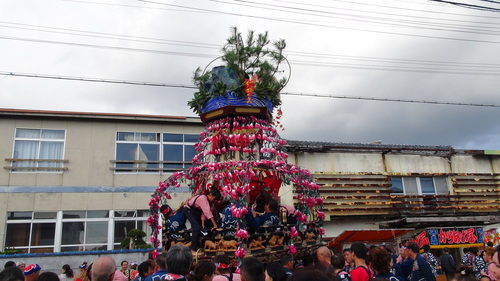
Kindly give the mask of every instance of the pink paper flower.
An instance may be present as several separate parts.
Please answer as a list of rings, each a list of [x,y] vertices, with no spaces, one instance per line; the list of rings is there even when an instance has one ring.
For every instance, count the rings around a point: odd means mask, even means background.
[[[317,211],[318,219],[324,221],[326,217],[326,216],[323,212],[319,211]]]
[[[248,232],[247,231],[243,229],[238,229],[240,230],[237,230],[235,234],[238,238],[243,239],[244,239],[248,236]]]
[[[235,252],[235,256],[241,259],[241,258],[245,257],[246,253],[244,249],[242,247],[238,248]]]
[[[318,229],[318,234],[321,235],[325,235],[325,229],[321,227],[319,228]]]
[[[291,228],[290,237],[292,238],[297,237],[299,234],[295,227],[293,227]]]
[[[151,255],[153,259],[157,259],[156,258],[159,254],[157,249],[156,249],[152,251]]]
[[[295,246],[294,245],[290,245],[288,248],[289,253],[293,255],[294,254],[298,251],[297,250]]]

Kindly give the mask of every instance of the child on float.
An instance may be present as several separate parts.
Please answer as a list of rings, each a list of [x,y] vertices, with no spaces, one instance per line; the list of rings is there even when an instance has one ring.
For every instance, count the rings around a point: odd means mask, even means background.
[[[191,242],[191,250],[194,255],[199,247],[199,240],[201,231],[205,226],[205,220],[210,220],[213,226],[211,229],[212,231],[217,228],[217,224],[212,213],[211,208],[211,203],[220,199],[221,195],[220,191],[216,188],[212,188],[208,195],[199,194],[194,196],[187,201],[182,211],[191,224],[192,229]]]

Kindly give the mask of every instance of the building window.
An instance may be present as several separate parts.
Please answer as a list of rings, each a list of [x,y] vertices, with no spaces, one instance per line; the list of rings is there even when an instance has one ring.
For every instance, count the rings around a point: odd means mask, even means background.
[[[12,163],[12,171],[21,172],[61,172],[64,168],[64,152],[65,138],[66,134],[65,130],[41,129],[23,129],[17,128],[15,135],[13,156]]]
[[[8,212],[5,240],[5,247],[19,249],[23,253],[79,251],[106,250],[121,249],[121,242],[131,229],[140,229],[151,235],[146,222],[148,215],[148,210],[136,210],[114,211],[104,210],[100,211],[69,211],[47,212]],[[109,237],[114,237],[110,242]]]
[[[448,195],[449,191],[446,177],[390,177],[390,189],[392,195],[403,195],[403,201],[419,201],[426,207],[434,207],[438,205],[446,204],[447,200],[438,200],[438,198],[431,197],[427,197],[424,195]],[[416,199],[412,196],[419,196],[420,199]]]
[[[164,162],[163,167],[165,171],[173,171],[188,168],[192,166],[191,160],[195,156],[196,152],[194,146],[199,139],[199,135],[189,134],[179,134],[163,133],[163,160]]]
[[[191,161],[196,152],[194,146],[200,137],[196,134],[148,133],[126,132],[117,132],[116,149],[115,170],[118,172],[144,172],[148,173],[153,172],[171,172],[188,168],[192,166]]]
[[[134,171],[143,172],[158,172],[159,168],[160,144],[160,133],[144,133],[122,132],[117,132],[116,153],[116,170],[124,172],[130,172]]]
[[[55,212],[43,212],[39,213],[25,212],[8,212],[5,240],[5,247],[19,249],[24,253],[34,253],[53,252],[54,250],[55,234],[56,225]]]
[[[392,194],[417,195],[436,195],[449,194],[447,184],[446,177],[390,177],[390,183],[391,187],[390,188]]]

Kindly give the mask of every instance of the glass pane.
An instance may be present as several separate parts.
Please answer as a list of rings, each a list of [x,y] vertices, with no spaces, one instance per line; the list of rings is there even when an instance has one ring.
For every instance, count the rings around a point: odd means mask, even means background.
[[[435,190],[434,186],[433,179],[432,177],[421,177],[420,180],[422,194],[435,194]]]
[[[136,151],[138,147],[138,145],[136,144],[118,143],[117,146],[116,156],[116,160],[135,160],[136,158]]]
[[[419,194],[417,185],[416,178],[414,177],[404,177],[403,179],[405,191],[406,196],[407,195],[417,195]]]
[[[147,235],[145,238],[145,240],[148,244],[149,243],[149,239],[146,239],[152,236],[151,235],[151,227],[144,221],[137,221],[137,225],[136,228],[144,231]]]
[[[16,138],[34,138],[39,139],[40,137],[40,130],[38,129],[17,129],[16,132]]]
[[[436,194],[441,194],[445,195],[449,194],[448,183],[448,182],[446,177],[434,177],[434,181],[436,190]]]
[[[137,210],[137,217],[149,217],[149,210]]]
[[[85,218],[85,211],[64,211],[63,214],[63,219],[81,218]]]
[[[117,140],[122,141],[134,141],[134,133],[128,132],[118,132],[117,135]]]
[[[84,222],[64,222],[63,224],[62,237],[62,245],[83,244],[84,240],[84,236],[85,224]]]
[[[56,219],[57,217],[57,213],[55,212],[35,212],[34,215],[34,219]]]
[[[140,144],[139,147],[139,159],[137,160],[152,161],[158,161],[159,159],[159,145],[155,144]],[[155,168],[159,167],[159,163],[147,163],[147,167],[150,168]],[[144,164],[141,163],[139,166],[143,168]]]
[[[49,130],[43,129],[45,130],[42,130],[41,138],[44,139],[60,139],[64,140],[65,138],[65,131],[63,130]]]
[[[32,227],[31,246],[54,245],[55,237],[55,223],[34,223],[33,222]]]
[[[7,220],[24,220],[28,219],[31,220],[32,218],[32,212],[8,212],[8,215]]]
[[[39,141],[16,141],[13,156],[13,158],[22,159],[38,159],[38,151]]]
[[[106,243],[107,241],[108,227],[108,222],[87,222],[86,225],[86,236],[85,243],[88,244]]]
[[[181,145],[164,145],[163,158],[164,161],[183,161],[183,146]]]
[[[183,142],[183,134],[176,134],[164,133],[163,136],[163,141],[168,142]]]
[[[7,226],[5,238],[5,246],[8,247],[25,246],[29,246],[30,223],[24,223],[22,224],[7,224]]]
[[[135,213],[137,212],[134,211],[115,211],[114,216],[117,217],[135,217]]]
[[[144,141],[157,142],[158,140],[158,134],[156,133],[137,133],[140,135],[139,139],[140,141]]]
[[[134,219],[134,221],[116,221],[115,223],[114,232],[115,230],[114,237],[114,243],[121,243],[127,236],[129,231],[136,228],[136,224]]]
[[[109,211],[105,210],[101,211],[87,211],[87,218],[108,218],[109,216]]]
[[[196,154],[196,150],[194,146],[195,145],[186,145],[184,146],[185,152],[185,158],[184,156],[185,161],[192,161],[193,158]]]
[[[58,160],[62,159],[63,151],[63,146],[64,146],[62,142],[54,142],[42,141],[40,144],[40,152],[39,159],[53,159]],[[58,164],[60,163],[56,163],[54,164]]]
[[[184,137],[184,142],[195,142],[195,143],[199,141],[200,140],[200,136],[197,134],[185,134]]]
[[[404,193],[402,178],[400,177],[391,177],[389,182],[391,185],[390,189],[392,193]]]

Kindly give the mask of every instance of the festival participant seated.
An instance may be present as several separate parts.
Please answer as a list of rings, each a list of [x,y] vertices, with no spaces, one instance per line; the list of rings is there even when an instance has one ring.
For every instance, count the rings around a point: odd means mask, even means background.
[[[222,210],[221,219],[221,226],[224,230],[224,236],[234,236],[237,228],[238,219],[235,217],[233,215],[231,208],[243,208],[245,207],[241,205],[236,203],[230,203]],[[249,221],[249,217],[253,220],[252,212],[251,212],[250,208],[247,208],[248,212],[245,216],[245,221]]]
[[[220,191],[216,188],[212,188],[208,195],[196,195],[189,199],[185,205],[182,211],[191,224],[192,228],[191,243],[191,248],[192,254],[195,254],[198,249],[199,245],[199,240],[202,228],[204,228],[205,224],[205,219],[212,221],[213,226],[211,230],[216,230],[217,224],[214,218],[210,207],[210,203],[220,199],[221,195]]]
[[[250,216],[247,218],[249,226],[253,229],[257,229],[261,232],[265,230],[265,226],[270,227],[268,226],[280,225],[280,220],[277,214],[279,210],[279,205],[277,201],[272,199],[266,203],[264,208],[265,212],[263,215],[257,216],[254,215],[254,217]]]
[[[173,212],[173,210],[167,205],[163,205],[160,209],[163,215],[164,213],[166,226],[168,232],[172,232],[184,230],[186,229],[186,225],[185,224],[187,219],[185,215],[182,211],[184,207],[184,204],[181,204],[181,205],[177,211]]]

